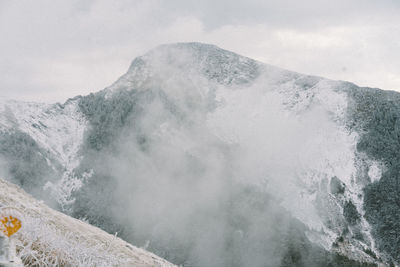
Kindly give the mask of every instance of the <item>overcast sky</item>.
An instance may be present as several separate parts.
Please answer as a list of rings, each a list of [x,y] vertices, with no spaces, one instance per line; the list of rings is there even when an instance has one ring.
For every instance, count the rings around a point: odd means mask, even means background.
[[[0,96],[23,100],[49,102],[62,101],[79,94],[83,95],[100,90],[109,85],[125,72],[133,59],[160,44],[177,42],[196,41],[215,44],[221,47],[270,64],[303,73],[350,81],[360,85],[400,91],[400,1],[396,0],[257,0],[240,1],[236,0],[147,0],[143,1],[127,0],[0,0]]]

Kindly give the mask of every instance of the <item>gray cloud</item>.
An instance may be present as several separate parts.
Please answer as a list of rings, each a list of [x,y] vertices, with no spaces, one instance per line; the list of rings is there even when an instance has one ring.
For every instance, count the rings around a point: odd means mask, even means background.
[[[368,1],[356,0],[350,1],[340,0],[336,1],[322,0],[304,0],[300,1],[286,0],[277,1],[269,0],[227,1],[218,1],[172,0],[174,1],[162,2],[164,8],[174,10],[177,16],[184,14],[188,16],[195,16],[199,18],[209,27],[217,27],[229,24],[238,25],[258,23],[279,26],[299,28],[312,28],[330,25],[343,25],[358,19],[365,19],[366,17],[385,16],[389,13],[396,15],[393,8],[399,8],[399,3],[395,1],[385,0],[380,2],[367,0]]]
[[[37,101],[64,101],[66,98],[99,90],[109,85],[125,72],[133,58],[162,43],[189,41],[213,43],[227,49],[273,64],[300,72],[353,81],[358,84],[389,89],[400,89],[400,76],[397,71],[400,67],[400,18],[396,15],[400,9],[399,3],[395,1],[318,1],[314,0],[296,1],[176,1],[109,1],[103,0],[73,1],[19,1],[1,0],[0,5],[0,96]]]

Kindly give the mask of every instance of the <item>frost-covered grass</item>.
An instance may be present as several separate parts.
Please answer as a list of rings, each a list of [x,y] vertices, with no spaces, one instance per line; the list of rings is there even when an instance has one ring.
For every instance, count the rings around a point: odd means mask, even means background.
[[[34,199],[17,186],[0,179],[0,206],[11,206],[17,208],[24,215],[23,226],[21,230],[15,234],[17,241],[17,251],[26,266],[144,266],[174,266],[166,261],[142,249],[134,247],[116,236],[111,235],[95,227],[83,222],[51,209],[41,202]]]
[[[125,257],[123,252],[109,253],[115,239],[111,239],[109,243],[95,242],[92,234],[69,232],[65,232],[65,229],[58,229],[53,225],[48,225],[43,219],[30,217],[25,220],[25,226],[19,237],[19,241],[17,245],[18,252],[24,263],[29,266],[120,266],[129,265],[130,260]]]

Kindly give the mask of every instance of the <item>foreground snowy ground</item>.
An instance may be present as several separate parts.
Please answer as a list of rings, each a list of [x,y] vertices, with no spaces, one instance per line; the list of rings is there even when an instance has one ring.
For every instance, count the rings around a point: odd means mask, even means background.
[[[18,241],[17,246],[18,254],[27,266],[129,266],[146,267],[155,266],[159,267],[176,266],[151,253],[139,248],[133,246],[119,238],[86,223],[63,214],[52,209],[29,195],[15,185],[0,179],[0,206],[10,206],[18,208],[24,215],[24,225],[20,232],[16,234]]]

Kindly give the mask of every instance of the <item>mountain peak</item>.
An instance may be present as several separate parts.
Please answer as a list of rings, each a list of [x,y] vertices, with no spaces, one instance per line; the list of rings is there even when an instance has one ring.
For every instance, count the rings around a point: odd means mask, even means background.
[[[226,53],[233,53],[229,51],[218,47],[218,46],[211,44],[196,42],[177,42],[179,43],[174,43],[162,44],[150,50],[147,54],[155,52],[161,52],[159,51],[167,52],[173,50],[191,51],[197,53],[207,53],[213,51],[213,52]]]
[[[143,89],[151,82],[154,86],[154,82],[170,80],[176,78],[190,80],[195,77],[203,79],[223,85],[236,85],[249,83],[259,76],[262,64],[254,60],[220,48],[214,45],[194,42],[189,43],[177,43],[160,45],[145,54],[134,59],[131,64],[126,74],[105,90],[112,92],[118,90],[139,88]]]

